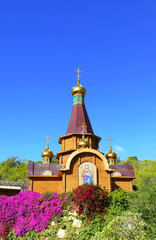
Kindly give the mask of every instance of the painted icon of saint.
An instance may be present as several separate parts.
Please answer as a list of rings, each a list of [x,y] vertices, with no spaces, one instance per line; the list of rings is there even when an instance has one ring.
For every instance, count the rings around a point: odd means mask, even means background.
[[[83,183],[86,184],[86,183],[93,184],[93,175],[91,171],[92,170],[90,170],[88,165],[86,165],[85,168],[82,173]]]

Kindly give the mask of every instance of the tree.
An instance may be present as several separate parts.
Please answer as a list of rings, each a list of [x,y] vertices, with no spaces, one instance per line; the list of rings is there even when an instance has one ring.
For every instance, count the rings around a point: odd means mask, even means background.
[[[128,157],[126,161],[119,162],[119,164],[128,163],[129,163],[133,166],[134,170],[134,174],[136,178],[133,182],[137,187],[142,188],[147,184],[151,182],[152,183],[156,183],[156,161],[152,160],[148,160],[140,161],[138,160],[137,156],[130,156],[132,157]]]
[[[27,178],[27,163],[28,161],[24,159],[22,162],[18,157],[12,157],[14,156],[10,157],[7,160],[0,163],[0,180],[7,181],[15,181],[22,182],[26,180]]]
[[[136,162],[134,161],[138,161],[138,160],[137,156],[130,156],[132,157],[128,157],[126,161],[127,163],[131,163],[131,161]]]
[[[57,159],[55,154],[54,154],[52,159],[52,163],[59,163],[59,159]]]
[[[17,160],[18,157],[17,156],[15,157],[11,156],[13,157],[9,157],[6,161],[4,161],[0,164],[2,164],[2,166],[14,167],[20,164],[21,160]]]

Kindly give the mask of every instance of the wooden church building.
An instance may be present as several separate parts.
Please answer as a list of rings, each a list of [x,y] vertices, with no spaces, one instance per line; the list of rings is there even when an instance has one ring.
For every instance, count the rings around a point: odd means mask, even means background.
[[[30,190],[42,193],[49,191],[58,193],[72,191],[72,189],[76,188],[80,185],[87,183],[95,184],[106,188],[106,190],[111,191],[120,188],[127,190],[132,190],[133,186],[134,172],[133,168],[130,164],[126,163],[122,165],[116,163],[117,154],[112,150],[111,143],[109,152],[105,155],[99,151],[99,143],[101,139],[100,137],[95,135],[92,128],[86,109],[84,102],[84,98],[87,90],[80,84],[79,73],[81,72],[78,67],[77,71],[78,75],[78,82],[76,86],[72,88],[73,106],[66,134],[60,137],[58,142],[61,146],[60,152],[57,153],[57,159],[59,159],[59,163],[52,163],[53,153],[49,148],[48,141],[46,148],[42,153],[43,163],[35,163],[31,161],[28,164],[28,174]]]

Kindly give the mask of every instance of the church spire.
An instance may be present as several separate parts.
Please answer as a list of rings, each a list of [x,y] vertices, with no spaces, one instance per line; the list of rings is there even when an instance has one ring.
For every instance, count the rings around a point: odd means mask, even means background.
[[[92,133],[93,135],[93,132],[88,115],[84,104],[84,97],[86,93],[86,89],[80,84],[80,75],[79,73],[82,72],[78,67],[77,70],[74,71],[78,73],[78,75],[77,74],[78,81],[76,86],[72,88],[73,102],[73,107],[69,123],[68,127],[67,132],[66,134],[75,133],[81,133],[81,127],[79,127],[83,124],[87,126],[85,129],[85,133]]]

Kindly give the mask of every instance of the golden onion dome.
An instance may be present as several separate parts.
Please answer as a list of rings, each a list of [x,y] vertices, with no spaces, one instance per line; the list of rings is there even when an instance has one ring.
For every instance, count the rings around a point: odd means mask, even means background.
[[[78,148],[89,148],[90,147],[90,143],[88,142],[86,138],[84,138],[84,135],[80,140],[78,144]]]
[[[110,145],[110,149],[106,155],[107,160],[110,159],[116,159],[117,158],[117,154],[113,151],[111,146]]]
[[[41,154],[43,158],[46,157],[52,158],[53,157],[53,153],[52,152],[49,148],[49,146],[47,143],[46,149],[41,153],[43,154]]]
[[[71,92],[73,96],[76,94],[82,94],[84,97],[86,93],[86,89],[79,83],[79,79],[78,82],[76,86],[72,88],[72,91]]]

